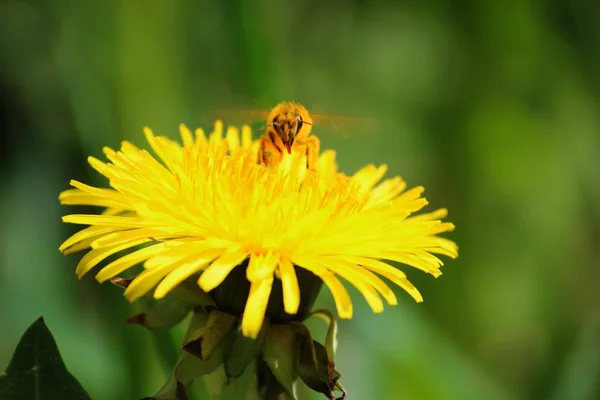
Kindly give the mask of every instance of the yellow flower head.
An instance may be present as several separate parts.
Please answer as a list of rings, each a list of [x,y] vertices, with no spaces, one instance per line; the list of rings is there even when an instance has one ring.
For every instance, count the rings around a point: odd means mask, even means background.
[[[427,204],[420,187],[405,191],[406,183],[398,177],[380,182],[387,167],[366,166],[351,177],[338,172],[333,151],[321,153],[316,171],[307,171],[305,158],[297,154],[286,155],[278,165],[257,165],[258,142],[252,140],[250,128],[229,128],[224,137],[222,124],[218,121],[208,138],[200,129],[193,134],[183,124],[180,128],[183,145],[145,129],[146,138],[158,159],[128,142],[123,142],[121,150],[104,149],[108,164],[90,156],[89,164],[109,180],[110,189],[96,188],[71,180],[73,188],[60,194],[60,202],[66,205],[91,205],[105,208],[101,215],[74,214],[63,217],[64,222],[90,226],[69,237],[59,248],[65,254],[89,249],[77,266],[76,273],[80,277],[110,256],[125,250],[131,251],[104,266],[95,277],[103,282],[142,262],[145,269],[126,288],[125,295],[131,302],[154,289],[154,298],[161,299],[184,280],[198,275],[198,286],[207,293],[219,286],[232,270],[247,260],[246,276],[251,285],[242,319],[242,334],[255,338],[261,328],[274,280],[281,279],[285,313],[296,314],[300,303],[300,290],[295,268],[304,268],[320,278],[332,292],[340,318],[352,318],[352,301],[339,277],[355,285],[376,314],[383,310],[382,296],[390,306],[397,304],[396,296],[379,275],[402,287],[417,301],[422,301],[421,295],[401,271],[387,262],[394,261],[412,266],[438,277],[442,261],[433,254],[457,257],[457,245],[436,235],[454,229],[452,224],[439,221],[447,215],[444,209],[416,216],[411,215]]]

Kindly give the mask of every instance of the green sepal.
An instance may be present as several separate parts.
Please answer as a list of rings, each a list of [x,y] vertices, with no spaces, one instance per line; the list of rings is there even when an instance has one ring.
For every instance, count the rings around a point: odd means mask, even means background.
[[[191,304],[174,299],[165,298],[150,305],[150,307],[145,311],[131,316],[126,319],[126,323],[140,325],[152,331],[166,330],[174,326],[183,320],[188,315],[192,308]]]
[[[327,352],[324,346],[313,340],[313,348],[316,354],[316,367],[312,362],[308,356],[306,359],[301,358],[298,368],[298,374],[307,386],[312,389],[325,395],[329,398],[333,398],[333,391],[335,390],[337,381],[341,375],[333,368],[333,363],[328,359]]]
[[[170,378],[165,384],[159,391],[158,393],[151,397],[146,397],[140,400],[188,400],[187,390],[185,386],[182,382],[177,380],[173,374]]]
[[[326,336],[325,347],[315,341],[313,344],[317,360],[317,370],[310,366],[301,362],[299,366],[299,373],[306,384],[314,390],[318,391],[332,398],[335,388],[343,393],[339,399],[344,399],[347,393],[339,381],[341,375],[334,367],[334,357],[337,346],[337,323],[332,313],[328,310],[318,310],[310,314],[309,317],[315,317],[323,320],[328,324],[328,328]]]
[[[296,396],[289,394],[288,390],[283,387],[283,386],[276,378],[272,377],[272,379],[266,383],[263,391],[265,400],[290,400],[290,398],[294,400],[296,399]],[[294,381],[292,385],[292,390],[295,394],[296,390],[296,381]]]
[[[259,394],[258,388],[257,369],[256,365],[258,360],[254,359],[246,366],[242,374],[237,378],[226,381],[222,388],[221,397],[223,399],[235,399],[239,398],[242,392],[244,395],[244,400],[264,400]],[[266,365],[265,363],[265,368],[269,368]]]
[[[243,374],[246,367],[258,357],[263,349],[267,333],[269,329],[269,321],[266,317],[260,331],[256,339],[252,339],[244,336],[241,330],[241,324],[237,327],[231,348],[229,350],[224,362],[225,370],[229,381],[239,377]]]
[[[195,308],[201,306],[214,306],[214,302],[210,296],[200,289],[196,283],[189,280],[187,280],[176,286],[165,298],[158,300],[151,299],[150,293],[144,296],[145,304],[145,311],[131,316],[126,319],[127,323],[140,325],[152,331],[165,330],[174,326],[180,322]],[[126,289],[135,278],[126,278],[116,277],[109,280],[114,284],[122,288]]]
[[[187,392],[189,388],[196,379],[209,374],[216,370],[223,363],[223,349],[219,347],[213,352],[213,356],[207,360],[202,360],[195,356],[184,352],[177,364],[172,374],[169,379],[156,395],[142,400],[188,400]]]
[[[146,400],[187,400],[187,391],[195,379],[210,374],[223,364],[224,355],[231,344],[231,340],[221,340],[213,350],[211,356],[206,359],[202,359],[188,352],[183,351],[169,379],[156,395],[143,399]],[[186,337],[190,337],[193,333],[207,326],[214,311],[207,312],[204,308],[200,307],[195,310],[189,325]]]
[[[61,357],[56,343],[43,318],[38,318],[26,331],[21,338],[6,371],[0,378],[0,400],[21,400],[25,399],[44,400],[62,399],[87,400],[91,398],[76,379],[67,369]]]
[[[196,280],[190,278],[180,283],[169,292],[165,298],[177,299],[185,303],[189,303],[193,306],[215,306],[214,300],[198,286]],[[120,277],[115,277],[110,279],[111,283],[124,289],[126,289],[135,278],[135,277],[126,278]],[[153,299],[152,291],[148,291],[142,298]],[[163,299],[157,300],[162,301]]]
[[[337,348],[337,323],[332,313],[328,310],[322,309],[324,310],[313,311],[309,316],[309,318],[312,317],[318,318],[324,320],[328,324],[328,328],[326,336],[325,347],[327,351],[328,358],[332,361],[334,360],[335,352]]]
[[[290,397],[295,400],[297,398],[294,389],[294,382],[297,378],[297,368],[300,356],[301,348],[301,344],[298,340],[296,329],[292,324],[288,324],[282,325],[276,324],[270,326],[268,333],[267,331],[263,352],[263,359],[279,383],[287,392]]]
[[[206,324],[190,331],[185,337],[182,347],[185,351],[203,360],[209,360],[213,352],[226,336],[232,333],[237,321],[238,317],[216,310],[212,310],[209,314]]]
[[[191,279],[189,278],[173,288],[165,298],[175,298],[188,303],[194,306],[214,307],[215,305],[214,301],[211,296],[202,290],[197,283],[197,279]]]
[[[304,324],[297,322],[290,323],[296,334],[296,340],[298,341],[300,350],[298,364],[299,369],[301,364],[306,368],[316,369],[318,366],[318,360],[316,351],[313,342],[314,344],[309,328]]]

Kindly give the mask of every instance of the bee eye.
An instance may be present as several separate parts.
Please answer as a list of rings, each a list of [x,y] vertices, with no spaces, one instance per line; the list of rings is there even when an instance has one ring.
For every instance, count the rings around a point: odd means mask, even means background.
[[[301,129],[303,124],[303,120],[302,120],[301,116],[298,115],[296,118],[297,120],[297,128],[296,132],[299,132]]]

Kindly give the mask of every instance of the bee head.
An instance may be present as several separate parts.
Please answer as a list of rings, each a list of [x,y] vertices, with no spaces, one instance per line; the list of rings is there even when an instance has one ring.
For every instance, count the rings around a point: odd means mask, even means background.
[[[304,122],[300,115],[291,115],[287,114],[285,115],[279,115],[275,116],[271,123],[274,131],[281,140],[282,144],[289,153],[291,152],[291,148],[297,136],[302,129]]]
[[[270,126],[281,141],[281,143],[289,154],[293,145],[298,136],[307,136],[310,131],[307,127],[311,125],[312,121],[305,107],[296,103],[282,102],[271,111],[267,120],[267,127]]]
[[[274,145],[282,151],[286,150],[290,154],[293,145],[298,137],[306,138],[310,133],[312,124],[312,120],[305,107],[297,103],[282,102],[272,109],[267,118],[266,124],[255,131],[256,132],[267,129],[267,133],[270,137]]]

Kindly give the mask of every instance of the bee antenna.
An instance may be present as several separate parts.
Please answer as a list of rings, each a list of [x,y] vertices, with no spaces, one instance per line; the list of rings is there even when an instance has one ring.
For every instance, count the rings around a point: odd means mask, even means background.
[[[264,125],[254,130],[253,133],[257,133],[262,131],[266,129],[268,127],[272,125],[273,124],[268,124]]]

